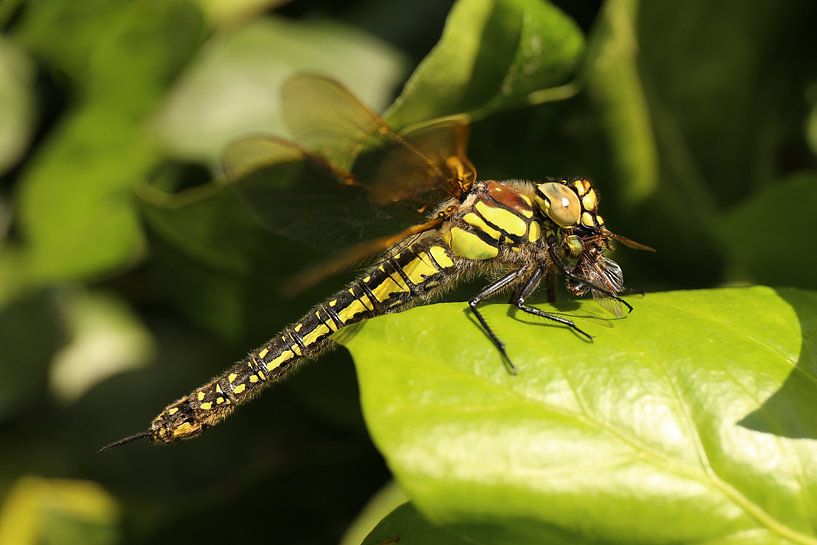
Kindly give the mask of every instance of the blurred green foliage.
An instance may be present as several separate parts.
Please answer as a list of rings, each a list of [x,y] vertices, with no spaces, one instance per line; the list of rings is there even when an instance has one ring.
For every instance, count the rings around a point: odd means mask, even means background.
[[[772,324],[788,326],[762,343],[790,351],[802,376],[815,378],[813,293],[817,286],[817,90],[817,5],[808,0],[650,2],[573,0],[326,1],[99,0],[0,3],[0,445],[0,543],[12,544],[223,542],[327,543],[356,539],[395,505],[395,497],[372,501],[358,525],[351,522],[390,475],[362,422],[353,367],[345,350],[330,353],[218,428],[192,443],[161,449],[138,443],[102,456],[94,451],[109,440],[141,429],[159,409],[268,337],[344,281],[337,278],[294,299],[282,299],[278,287],[323,254],[265,230],[241,198],[217,180],[220,147],[241,133],[282,130],[277,85],[296,70],[331,73],[400,128],[447,114],[467,113],[474,119],[469,153],[483,178],[539,178],[552,175],[587,175],[601,188],[603,216],[616,231],[658,248],[658,254],[617,252],[629,285],[645,291],[755,283],[802,288],[775,292],[746,290],[745,299],[727,303],[720,292],[692,292],[693,307],[720,302],[734,314],[767,313]],[[492,511],[484,528],[452,501],[464,492],[424,475],[414,481],[393,458],[422,428],[403,427],[405,438],[374,436],[415,506],[400,507],[368,538],[367,543],[401,543],[546,542],[510,513],[504,527]],[[801,410],[814,406],[798,381],[766,374],[762,360],[747,348],[746,365],[757,363],[759,381],[745,386],[759,408],[741,419],[742,429],[814,446],[814,423],[802,422]],[[633,542],[599,510],[591,517],[539,517],[551,527],[547,542]],[[814,543],[814,461],[797,476],[810,529],[783,524],[795,533],[741,534],[752,543]],[[363,399],[398,400],[384,383],[398,379],[360,357]],[[615,338],[638,340],[635,320],[615,323],[593,347],[576,347],[582,353],[620,350]],[[691,309],[670,298],[666,306],[688,314],[690,346],[709,341]],[[504,327],[520,349],[535,351],[528,326],[510,321]],[[652,339],[667,319],[650,297],[633,301],[654,319]],[[354,343],[407,328],[382,321],[365,328]],[[730,326],[754,338],[777,330],[747,318]],[[455,310],[440,307],[432,319],[462,320]],[[515,498],[497,479],[492,498]],[[455,456],[446,476],[469,466]],[[473,384],[455,385],[466,395],[480,392]],[[597,364],[611,373],[616,363],[601,359]],[[685,537],[676,532],[662,541],[681,543]],[[473,454],[452,445],[444,454]],[[489,365],[475,356],[461,365]],[[499,506],[511,509],[524,494]],[[688,366],[704,365],[689,353]]]

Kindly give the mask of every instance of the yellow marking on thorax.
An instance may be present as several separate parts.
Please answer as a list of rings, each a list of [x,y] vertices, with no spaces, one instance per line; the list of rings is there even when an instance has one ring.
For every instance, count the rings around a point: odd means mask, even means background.
[[[584,226],[589,227],[593,227],[594,225],[593,219],[591,214],[588,212],[584,212],[581,217],[581,222]]]
[[[278,356],[265,365],[268,371],[272,371],[278,367],[282,364],[291,359],[295,356],[294,352],[289,350],[285,350]]]
[[[476,210],[487,220],[508,233],[517,236],[523,236],[527,230],[527,222],[518,215],[503,208],[491,206],[482,201],[478,201],[475,205]]]
[[[409,262],[403,269],[404,272],[413,284],[418,285],[423,284],[426,278],[432,276],[438,272],[437,269],[427,262],[422,256],[427,256],[426,252],[421,252],[418,257]]]
[[[241,384],[232,389],[235,394],[239,394],[245,391],[246,387],[246,384]]]
[[[443,268],[447,268],[451,267],[455,264],[448,255],[444,248],[439,246],[432,246],[428,251],[439,266]]]
[[[459,227],[454,227],[450,229],[449,239],[449,243],[452,250],[455,254],[466,259],[479,260],[486,260],[496,257],[499,253],[498,248],[487,243],[474,234]]]
[[[480,216],[473,212],[469,212],[463,216],[463,220],[467,223],[481,230],[487,234],[492,238],[496,240],[499,240],[501,233],[487,224]]]
[[[319,325],[310,332],[303,337],[303,341],[305,346],[309,346],[317,342],[319,338],[331,333],[331,329],[322,323]]]
[[[528,238],[530,242],[535,242],[541,238],[542,233],[540,224],[536,221],[531,221],[529,227]]]
[[[390,276],[385,278],[382,282],[371,290],[376,299],[380,302],[388,300],[393,293],[408,292],[408,287],[402,287]]]

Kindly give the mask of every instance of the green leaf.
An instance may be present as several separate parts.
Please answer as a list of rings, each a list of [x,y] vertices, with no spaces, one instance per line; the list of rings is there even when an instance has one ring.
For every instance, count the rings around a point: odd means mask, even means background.
[[[549,3],[538,0],[459,0],[450,13],[441,39],[412,75],[400,96],[387,114],[388,122],[398,128],[437,117],[465,113],[478,117],[499,109],[524,103],[527,95],[565,82],[574,70],[583,51],[583,36],[574,22]]]
[[[654,191],[658,181],[658,158],[651,125],[649,108],[641,83],[637,62],[638,47],[637,24],[638,0],[611,0],[605,4],[589,44],[586,65],[589,96],[595,103],[612,149],[614,164],[617,170],[618,192],[623,202],[631,205],[639,202]]]
[[[362,543],[362,545],[475,545],[522,544],[529,543],[539,545],[580,545],[590,542],[574,536],[565,537],[556,531],[540,528],[531,529],[531,533],[522,538],[523,526],[518,525],[509,532],[506,528],[477,523],[439,525],[432,522],[421,513],[409,502],[397,508],[379,522]]]
[[[280,115],[279,85],[296,70],[329,74],[345,82],[366,103],[379,110],[387,104],[404,69],[404,61],[397,51],[372,37],[339,24],[320,21],[291,22],[283,19],[263,18],[233,32],[219,35],[205,48],[168,97],[153,126],[169,154],[176,157],[215,163],[226,144],[242,135],[265,132],[286,136],[287,130]]]
[[[115,500],[96,483],[87,481],[25,477],[18,480],[6,498],[0,511],[0,542],[19,545],[113,545],[119,541],[119,527],[120,509]]]
[[[756,193],[738,205],[722,213],[718,222],[718,233],[733,266],[732,279],[811,288],[817,288],[817,255],[814,251],[817,246],[817,216],[813,213],[817,208],[817,172],[811,171],[792,175]],[[778,225],[785,222],[785,230],[757,227]]]
[[[364,414],[375,442],[410,500],[435,523],[477,523],[506,529],[504,543],[530,543],[536,529],[607,543],[737,543],[742,536],[766,543],[817,543],[817,394],[817,292],[759,287],[753,288],[654,293],[632,300],[636,310],[625,319],[608,321],[593,312],[590,302],[571,312],[577,324],[595,336],[591,344],[562,327],[523,315],[512,318],[506,305],[485,306],[485,316],[521,371],[516,377],[507,374],[494,347],[460,303],[427,306],[371,320],[344,342],[352,353],[358,370]]]
[[[31,133],[34,108],[31,92],[34,76],[34,71],[30,60],[7,41],[0,36],[0,174],[6,171],[19,158],[28,142]]]
[[[82,103],[67,115],[39,149],[20,181],[19,208],[20,224],[26,243],[26,256],[31,278],[42,282],[97,274],[121,266],[135,259],[142,247],[140,227],[130,195],[131,188],[144,179],[159,159],[154,143],[144,126],[162,94],[182,65],[198,45],[202,33],[201,16],[185,0],[140,2],[129,6],[127,16],[107,26],[96,39],[97,52],[88,59],[87,73],[82,82],[84,90]]]
[[[360,545],[363,541],[381,521],[402,504],[406,502],[406,496],[395,483],[391,480],[370,499],[344,534],[339,545]]]

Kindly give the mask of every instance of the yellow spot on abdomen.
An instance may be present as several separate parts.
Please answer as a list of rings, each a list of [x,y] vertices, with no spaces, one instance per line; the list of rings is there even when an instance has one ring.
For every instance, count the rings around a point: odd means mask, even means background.
[[[259,358],[263,358],[268,354],[269,350],[268,348],[263,348],[260,352],[259,350],[258,356]]]
[[[249,379],[251,383],[257,383],[259,380],[258,376],[254,374],[252,375],[250,375]]]
[[[237,374],[235,373],[230,373],[228,376],[228,381],[229,383],[233,383],[237,377]]]
[[[289,350],[285,350],[278,356],[265,365],[268,371],[272,371],[280,365],[294,357],[294,353]]]
[[[205,402],[200,404],[200,408],[203,410],[210,410],[212,407],[212,403],[210,402]]]
[[[369,310],[361,301],[357,299],[353,299],[346,308],[340,309],[337,313],[340,320],[345,323],[349,321],[359,314],[365,312]]]
[[[321,324],[314,328],[310,333],[306,334],[303,338],[304,345],[309,346],[317,342],[319,338],[331,333],[331,330],[325,324]]]
[[[432,276],[439,271],[422,258],[425,253],[421,253],[418,257],[409,262],[407,265],[403,267],[403,271],[414,285],[419,285],[425,282],[426,278]]]
[[[179,410],[179,408],[175,407],[171,407],[167,412],[167,414],[172,416],[172,415],[176,414]]]
[[[372,293],[379,302],[383,302],[389,299],[392,294],[409,291],[407,287],[402,287],[391,277],[386,277],[380,284],[372,289]]]
[[[454,263],[447,253],[443,247],[437,246],[432,246],[428,251],[439,266],[443,268],[447,268],[452,267]]]
[[[198,393],[197,391],[197,397],[198,401],[201,401],[205,399],[205,395],[204,392],[199,391]]]
[[[240,384],[233,389],[233,391],[235,394],[239,394],[245,391],[246,387],[246,384]]]

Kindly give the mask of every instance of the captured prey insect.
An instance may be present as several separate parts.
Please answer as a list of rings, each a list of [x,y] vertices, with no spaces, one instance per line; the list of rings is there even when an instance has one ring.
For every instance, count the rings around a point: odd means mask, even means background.
[[[465,153],[469,126],[459,118],[446,118],[398,134],[339,82],[315,75],[295,75],[284,84],[282,94],[284,116],[295,141],[269,136],[248,137],[233,144],[225,152],[224,171],[258,217],[273,231],[308,242],[330,239],[337,245],[351,232],[350,240],[365,240],[299,277],[292,287],[300,289],[372,255],[381,256],[356,279],[222,373],[165,408],[143,432],[110,444],[105,449],[144,437],[159,445],[193,437],[216,425],[274,381],[279,381],[300,363],[332,345],[333,334],[347,326],[378,315],[399,311],[437,296],[465,277],[486,276],[491,282],[469,301],[470,310],[495,346],[509,373],[517,372],[504,346],[478,308],[482,301],[504,292],[511,292],[510,303],[520,310],[561,324],[590,339],[573,321],[528,305],[526,301],[541,283],[562,275],[568,292],[578,296],[590,292],[618,316],[633,308],[621,298],[623,278],[619,265],[605,256],[613,239],[636,249],[651,249],[610,231],[598,211],[598,196],[590,181],[583,178],[534,181],[477,181],[476,170]]]

